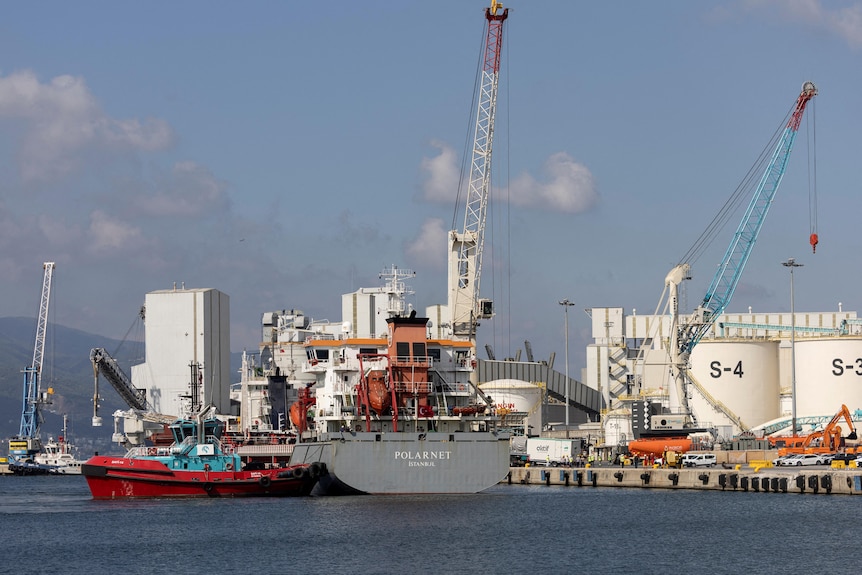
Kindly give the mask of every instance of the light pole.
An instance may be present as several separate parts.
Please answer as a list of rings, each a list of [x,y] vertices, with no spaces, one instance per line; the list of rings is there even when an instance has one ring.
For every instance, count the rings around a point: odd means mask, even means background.
[[[794,258],[789,258],[786,262],[782,262],[782,265],[790,269],[790,287],[791,309],[791,389],[792,433],[795,438],[797,434],[796,384],[795,355],[795,310],[794,287],[794,281],[793,276],[795,267],[802,267],[803,264],[796,263]]]
[[[564,307],[565,315],[565,375],[566,379],[565,386],[565,414],[566,436],[568,439],[569,435],[569,394],[570,390],[569,369],[569,357],[568,359],[569,346],[568,335],[569,337],[568,322],[568,308],[575,305],[575,304],[567,299],[564,299],[558,304]]]

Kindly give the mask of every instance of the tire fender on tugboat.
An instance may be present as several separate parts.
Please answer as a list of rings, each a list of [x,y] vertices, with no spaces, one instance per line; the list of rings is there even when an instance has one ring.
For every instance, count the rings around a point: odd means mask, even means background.
[[[314,479],[320,477],[321,473],[321,464],[318,462],[313,462],[308,468],[310,475]]]
[[[263,487],[265,488],[270,486],[271,482],[271,478],[268,476],[261,476],[259,480],[259,484]]]

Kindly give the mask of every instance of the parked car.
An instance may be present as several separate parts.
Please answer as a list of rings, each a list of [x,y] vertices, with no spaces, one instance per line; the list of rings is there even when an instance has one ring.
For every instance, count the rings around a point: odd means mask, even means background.
[[[822,457],[820,454],[810,453],[805,454],[800,454],[795,458],[785,463],[785,465],[801,466],[820,465],[822,464]]]
[[[826,465],[830,465],[835,457],[836,454],[821,454],[821,460],[822,464]]]
[[[779,466],[790,465],[789,461],[791,461],[799,456],[801,454],[787,454],[774,459],[772,462],[774,466]]]
[[[685,467],[698,467],[705,466],[710,467],[715,466],[717,462],[717,458],[715,454],[707,453],[690,453],[683,454],[682,461],[682,465]]]
[[[856,459],[856,454],[850,453],[838,453],[833,456],[833,461],[841,461],[847,464]]]

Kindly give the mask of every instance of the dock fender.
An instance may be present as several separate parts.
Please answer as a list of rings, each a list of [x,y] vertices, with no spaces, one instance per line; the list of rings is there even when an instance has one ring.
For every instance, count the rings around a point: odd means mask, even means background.
[[[668,478],[674,486],[678,485],[679,478],[679,474],[675,472],[668,475]]]
[[[818,492],[819,484],[819,478],[815,475],[810,475],[807,480],[809,489],[810,488],[813,490],[815,494]]]
[[[828,475],[823,475],[820,479],[821,486],[827,493],[831,493],[832,487],[832,476],[827,474]]]
[[[743,476],[739,478],[739,484],[743,491],[748,491],[749,483],[749,479],[747,476]]]
[[[618,482],[622,482],[623,478],[623,473],[619,471],[618,471],[614,473],[614,477],[616,478]]]
[[[701,473],[698,477],[699,481],[700,479],[703,485],[707,485],[709,481],[709,474],[705,473]]]
[[[800,492],[804,493],[805,489],[805,477],[801,475],[797,475],[795,479],[796,487],[799,488]]]
[[[736,489],[738,485],[738,474],[733,473],[729,475],[729,484],[731,488]]]
[[[753,491],[758,492],[760,488],[760,478],[758,477],[752,477],[751,480],[751,484]]]
[[[648,485],[650,481],[650,473],[646,472],[645,472],[640,475],[640,477],[644,485]]]

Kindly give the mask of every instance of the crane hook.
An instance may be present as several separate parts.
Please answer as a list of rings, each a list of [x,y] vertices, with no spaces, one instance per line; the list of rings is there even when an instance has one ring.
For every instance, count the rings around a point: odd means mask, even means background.
[[[816,254],[816,248],[819,241],[818,234],[814,233],[813,232],[810,236],[810,243],[812,247],[812,252]]]

